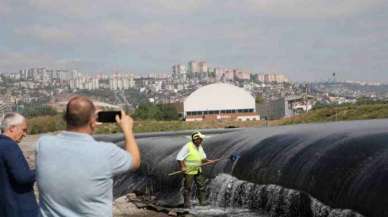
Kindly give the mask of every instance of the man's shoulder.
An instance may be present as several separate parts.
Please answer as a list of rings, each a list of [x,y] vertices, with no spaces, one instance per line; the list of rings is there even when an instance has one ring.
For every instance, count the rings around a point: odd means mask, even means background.
[[[111,142],[102,141],[94,140],[92,141],[86,142],[87,147],[89,147],[91,151],[95,152],[108,154],[108,155],[112,153],[113,152],[118,151],[118,149],[122,149],[120,147],[115,144]]]
[[[10,144],[15,143],[13,140],[8,137],[4,135],[0,134],[0,143],[12,143]]]
[[[188,142],[181,146],[182,149],[187,148],[188,148],[188,147],[190,144],[190,142]]]
[[[61,139],[59,135],[53,134],[45,134],[41,136],[40,136],[36,143],[37,146],[41,146],[46,144],[50,145],[54,143],[57,144]]]
[[[119,148],[117,145],[111,142],[99,141],[94,141],[94,142],[96,145],[101,147],[104,148],[110,149],[115,148]]]
[[[44,135],[39,138],[38,143],[43,143],[55,141],[62,141],[68,144],[69,140],[73,140],[78,142],[87,144],[99,147],[111,147],[116,146],[114,143],[102,141],[95,140],[95,139],[91,137],[91,139],[81,139],[68,137],[64,137],[64,136],[60,134],[54,135],[46,134],[48,135]]]
[[[40,136],[38,140],[38,142],[43,141],[50,140],[54,140],[58,138],[58,135],[45,134],[41,136]]]
[[[6,150],[13,149],[17,149],[18,147],[17,143],[9,138],[4,136],[1,136],[0,139],[0,149],[1,151]]]
[[[182,152],[185,151],[183,152],[188,152],[189,148],[189,143],[185,143],[182,147],[181,145],[180,151]]]

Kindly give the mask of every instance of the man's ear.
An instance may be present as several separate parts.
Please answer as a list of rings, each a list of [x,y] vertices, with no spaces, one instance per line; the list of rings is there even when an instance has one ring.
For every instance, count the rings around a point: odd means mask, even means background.
[[[96,120],[96,118],[91,118],[89,122],[89,126],[93,129],[95,129],[97,125]]]
[[[12,126],[8,128],[8,130],[10,133],[14,133],[16,129],[16,126]]]

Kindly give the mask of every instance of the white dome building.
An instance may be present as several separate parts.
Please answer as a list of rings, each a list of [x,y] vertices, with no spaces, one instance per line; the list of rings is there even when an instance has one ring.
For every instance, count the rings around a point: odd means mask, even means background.
[[[258,120],[261,118],[256,114],[255,107],[255,101],[254,97],[250,95],[250,93],[243,89],[230,84],[220,83],[212,84],[199,88],[186,98],[183,105],[184,109],[184,116],[187,121],[216,120],[224,119],[237,120]]]

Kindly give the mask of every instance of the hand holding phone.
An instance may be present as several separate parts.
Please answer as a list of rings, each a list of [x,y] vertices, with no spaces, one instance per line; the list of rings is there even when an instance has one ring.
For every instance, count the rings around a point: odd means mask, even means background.
[[[121,111],[121,116],[116,118],[116,121],[119,126],[122,130],[124,134],[132,133],[133,127],[133,119],[123,111]]]

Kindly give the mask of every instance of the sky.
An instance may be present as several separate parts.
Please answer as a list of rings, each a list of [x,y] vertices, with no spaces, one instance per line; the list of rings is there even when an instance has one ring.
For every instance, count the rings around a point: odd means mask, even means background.
[[[109,0],[0,0],[0,72],[16,72],[21,69],[33,67],[53,67],[71,69],[87,72],[132,72],[137,74],[162,73],[170,72],[173,64],[184,64],[191,60],[206,60],[211,67],[223,67],[243,69],[256,73],[283,73],[294,81],[325,81],[335,72],[338,80],[352,80],[388,82],[388,0]]]

